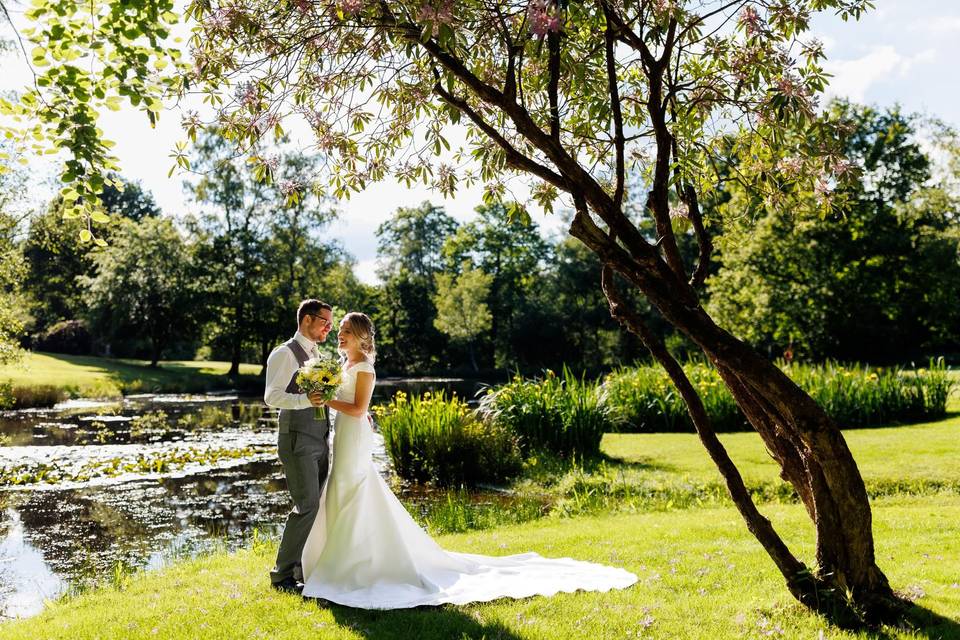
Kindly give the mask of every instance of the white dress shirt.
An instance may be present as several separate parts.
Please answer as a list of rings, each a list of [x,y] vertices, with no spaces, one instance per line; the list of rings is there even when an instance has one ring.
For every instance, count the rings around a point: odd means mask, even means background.
[[[266,382],[264,400],[267,405],[275,408],[292,410],[308,408],[312,406],[306,393],[288,393],[286,389],[299,366],[295,356],[290,348],[282,345],[275,348],[268,357],[266,372]],[[297,331],[293,337],[311,358],[318,357],[316,344]]]

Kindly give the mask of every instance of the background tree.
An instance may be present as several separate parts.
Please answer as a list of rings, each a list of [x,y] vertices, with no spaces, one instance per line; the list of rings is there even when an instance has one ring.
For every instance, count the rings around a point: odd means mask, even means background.
[[[240,363],[246,360],[245,356],[259,351],[263,329],[257,321],[265,316],[272,318],[273,301],[267,283],[271,261],[267,252],[268,234],[274,210],[283,206],[285,199],[278,196],[277,190],[256,178],[245,163],[234,155],[230,143],[214,131],[207,131],[199,138],[192,165],[200,176],[198,180],[186,183],[186,187],[203,211],[190,223],[200,242],[198,258],[204,266],[206,297],[211,318],[205,329],[204,341],[231,362],[228,376],[238,376]]]
[[[548,321],[540,323],[540,341],[548,346],[554,355],[563,354],[563,361],[555,360],[548,365],[557,371],[564,364],[579,370],[598,371],[621,364],[628,364],[645,355],[643,348],[633,335],[622,331],[617,323],[610,316],[605,298],[599,286],[601,278],[601,263],[591,251],[577,239],[569,237],[558,240],[552,250],[553,259],[548,265],[546,279],[533,288],[537,293],[534,303],[543,310],[548,310],[552,317]],[[645,304],[642,300],[636,300],[637,308],[644,308]],[[655,320],[649,309],[645,309],[647,317]]]
[[[31,218],[23,250],[28,267],[28,275],[25,281],[25,288],[29,295],[31,303],[31,314],[34,319],[32,331],[39,332],[60,321],[78,319],[82,316],[85,306],[77,278],[92,275],[94,262],[89,247],[78,242],[78,236],[84,227],[84,222],[76,218],[64,218],[65,203],[58,195],[46,209]]]
[[[161,211],[152,194],[143,188],[139,182],[131,182],[116,174],[110,174],[110,181],[99,194],[99,199],[105,211],[110,214],[135,221],[139,221],[145,217],[161,215]]]
[[[445,242],[457,229],[458,223],[440,207],[424,202],[417,208],[398,208],[392,218],[380,225],[376,232],[380,264],[378,274],[383,282],[381,312],[376,319],[379,333],[384,339],[378,342],[379,355],[389,369],[404,371],[429,371],[440,364],[447,341],[434,325],[436,314],[433,298],[436,292],[435,274],[443,270],[444,262],[442,250]]]
[[[79,277],[93,275],[94,264],[89,245],[78,240],[88,222],[76,216],[71,217],[67,211],[73,206],[61,196],[55,196],[46,209],[31,218],[23,250],[28,266],[25,288],[30,297],[31,326],[27,328],[36,335],[58,322],[78,319],[83,316],[86,308],[81,288],[76,285]],[[151,193],[143,190],[139,184],[128,181],[121,176],[112,173],[111,182],[99,195],[100,206],[115,216],[102,226],[99,232],[100,239],[110,239],[119,219],[139,220],[146,216],[158,216],[160,212]]]
[[[264,257],[262,291],[263,306],[251,320],[259,349],[257,357],[264,370],[270,351],[278,344],[289,337],[295,327],[295,311],[300,301],[306,298],[328,298],[332,274],[345,259],[342,249],[335,242],[323,239],[323,231],[336,216],[336,210],[329,200],[310,195],[303,197],[288,197],[300,183],[314,168],[317,160],[301,153],[291,152],[282,155],[278,164],[277,179],[267,189],[271,203],[265,213]]]
[[[194,330],[198,295],[190,248],[170,219],[147,217],[138,222],[122,220],[112,235],[110,244],[94,253],[95,275],[79,278],[91,313],[96,319],[93,324],[110,337],[135,335],[148,341],[150,366],[156,367],[164,352],[171,344],[192,339]]]
[[[479,371],[475,354],[475,339],[491,327],[491,314],[486,301],[490,293],[493,276],[466,264],[458,276],[446,273],[436,273],[436,293],[433,300],[437,310],[434,326],[453,340],[467,345],[471,365],[474,371]]]
[[[839,101],[830,107],[834,114],[850,123],[852,129],[844,139],[845,152],[859,172],[845,187],[847,207],[824,217],[807,211],[776,208],[751,198],[738,183],[727,183],[730,196],[715,215],[724,221],[724,233],[717,238],[721,268],[709,281],[711,311],[723,326],[774,355],[788,348],[805,357],[871,361],[904,361],[932,351],[955,350],[960,343],[960,309],[942,303],[960,288],[960,265],[956,259],[960,234],[957,195],[937,184],[930,184],[932,163],[917,141],[917,116],[904,116],[897,108],[884,112]],[[733,160],[739,165],[749,160],[742,156]]]
[[[0,170],[0,365],[16,361],[21,356],[20,343],[26,321],[26,306],[22,287],[27,270],[22,250],[22,223],[25,214],[16,210],[23,195],[27,178],[24,172],[0,162],[4,168]]]
[[[476,208],[476,217],[457,231],[446,244],[444,252],[450,265],[460,265],[466,260],[491,277],[489,303],[492,318],[489,338],[493,360],[484,364],[501,369],[527,365],[530,360],[538,360],[534,352],[540,340],[530,341],[541,325],[534,316],[539,315],[533,291],[542,279],[545,261],[549,259],[549,245],[541,236],[536,224],[526,215],[508,215],[508,210],[518,210],[516,205],[485,204]]]

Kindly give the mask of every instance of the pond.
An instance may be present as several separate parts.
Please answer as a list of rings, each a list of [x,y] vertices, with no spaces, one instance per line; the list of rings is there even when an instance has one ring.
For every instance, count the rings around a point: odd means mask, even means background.
[[[259,400],[227,394],[129,396],[120,401],[72,400],[50,409],[11,411],[0,414],[0,618],[36,615],[49,600],[87,585],[110,580],[115,572],[159,567],[168,562],[213,548],[242,546],[255,534],[276,535],[291,506],[276,449],[275,413]],[[472,399],[480,384],[457,379],[387,380],[378,383],[374,403],[387,400],[399,389],[414,393],[444,389]],[[375,459],[383,474],[389,477],[390,467],[379,436]],[[411,488],[419,503],[425,499],[421,489]]]

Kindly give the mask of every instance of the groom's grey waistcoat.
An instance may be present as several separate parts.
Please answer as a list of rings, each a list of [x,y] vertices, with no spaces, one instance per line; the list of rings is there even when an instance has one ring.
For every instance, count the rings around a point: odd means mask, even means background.
[[[279,433],[300,432],[322,437],[326,436],[329,430],[329,417],[324,407],[324,417],[318,420],[315,416],[315,408],[312,406],[307,408],[294,410],[284,409],[279,410]],[[298,366],[302,367],[310,357],[299,343],[294,339],[289,339],[283,346],[289,348],[295,356]],[[297,373],[296,371],[287,386],[286,392],[293,394],[302,393],[296,381]]]

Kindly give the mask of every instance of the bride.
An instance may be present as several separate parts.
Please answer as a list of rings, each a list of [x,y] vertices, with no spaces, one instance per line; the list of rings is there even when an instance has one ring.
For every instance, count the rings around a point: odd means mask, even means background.
[[[397,609],[424,605],[461,604],[504,597],[519,598],[579,590],[602,591],[631,586],[638,578],[622,569],[568,559],[546,559],[535,553],[495,557],[445,551],[414,521],[381,477],[372,460],[373,434],[366,414],[375,383],[374,325],[366,315],[355,312],[347,314],[339,325],[338,350],[344,358],[342,384],[329,407],[336,411],[332,473],[321,497],[321,507],[303,550],[304,596],[320,598],[346,606],[369,609]]]

